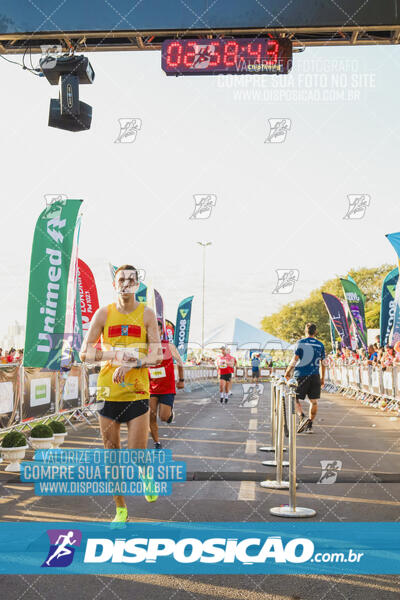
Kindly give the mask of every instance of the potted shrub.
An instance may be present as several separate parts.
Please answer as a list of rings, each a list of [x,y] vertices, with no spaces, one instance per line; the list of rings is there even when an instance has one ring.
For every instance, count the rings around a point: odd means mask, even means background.
[[[31,429],[29,440],[30,443],[34,449],[48,449],[52,448],[54,439],[53,431],[48,425],[42,424],[38,424]]]
[[[64,441],[65,437],[67,433],[65,426],[61,421],[54,421],[56,420],[52,421],[48,424],[52,431],[53,431],[54,439],[53,444],[53,448],[58,448]]]
[[[26,450],[28,447],[25,436],[20,431],[10,431],[3,438],[0,446],[1,454],[4,459],[10,463],[5,469],[5,471],[20,472],[20,461],[24,459]]]

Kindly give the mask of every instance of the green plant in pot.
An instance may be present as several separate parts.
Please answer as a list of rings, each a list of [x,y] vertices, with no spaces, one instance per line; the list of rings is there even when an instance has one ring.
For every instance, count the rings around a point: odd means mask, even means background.
[[[0,445],[1,454],[3,459],[11,463],[5,468],[5,471],[14,472],[20,472],[20,462],[25,456],[25,452],[28,447],[25,436],[20,431],[9,431],[3,438]]]
[[[54,448],[58,448],[64,441],[65,437],[67,433],[64,423],[63,422],[54,420],[49,423],[49,427],[52,429],[54,436],[53,446]]]
[[[48,449],[52,448],[54,439],[54,435],[52,429],[48,425],[42,424],[38,424],[32,428],[30,434],[29,441],[34,449]]]

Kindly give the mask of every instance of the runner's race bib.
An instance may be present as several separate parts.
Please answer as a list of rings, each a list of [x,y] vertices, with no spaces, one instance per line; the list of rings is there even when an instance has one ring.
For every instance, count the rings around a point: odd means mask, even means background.
[[[158,368],[153,368],[149,369],[149,373],[151,378],[154,379],[158,378],[162,378],[166,376],[165,368],[164,367],[160,367]]]
[[[219,363],[220,368],[227,368],[227,362],[225,361],[220,361],[220,365]]]

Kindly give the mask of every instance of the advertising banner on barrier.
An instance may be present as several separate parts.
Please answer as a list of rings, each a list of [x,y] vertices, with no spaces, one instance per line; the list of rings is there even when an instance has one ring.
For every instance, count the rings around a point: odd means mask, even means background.
[[[59,405],[59,411],[68,410],[80,406],[81,400],[82,367],[79,365],[74,365],[67,373],[58,373],[60,394]]]
[[[191,317],[192,303],[194,296],[190,296],[181,301],[178,308],[177,314],[175,334],[175,344],[184,362],[186,361],[187,355],[187,346],[189,339],[190,321]]]
[[[328,293],[322,292],[322,296],[329,315],[340,338],[343,345],[348,348],[351,348],[350,332],[345,310],[343,304],[340,299],[333,295]]]
[[[14,424],[20,421],[20,405],[21,379],[20,381],[21,371],[18,365],[13,365],[9,366],[4,366],[0,367],[0,429],[10,427]]]
[[[383,393],[382,376],[382,372],[380,369],[373,367],[371,373],[371,384],[372,392],[376,395],[380,395]]]
[[[56,412],[56,379],[60,373],[52,371],[45,372],[40,369],[24,368],[24,381],[22,403],[22,420],[42,417]]]
[[[340,279],[348,305],[351,317],[356,329],[359,346],[367,349],[367,331],[365,321],[365,313],[364,298],[356,283],[348,279]]]
[[[384,279],[382,286],[380,316],[380,336],[381,346],[385,346],[389,344],[390,337],[393,327],[395,316],[396,307],[395,292],[399,277],[399,271],[397,267],[389,272]]]
[[[35,229],[31,257],[24,358],[24,367],[44,367],[59,371],[67,343],[71,346],[74,319],[76,294],[77,247],[79,230],[78,214],[83,200],[60,200],[47,206],[38,218]]]
[[[361,386],[362,390],[366,392],[370,392],[371,390],[371,368],[368,366],[361,366]]]

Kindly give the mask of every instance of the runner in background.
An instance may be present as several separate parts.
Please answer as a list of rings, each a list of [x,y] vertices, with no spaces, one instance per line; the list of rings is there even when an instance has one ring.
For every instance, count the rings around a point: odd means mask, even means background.
[[[254,381],[255,378],[256,385],[258,384],[260,375],[260,354],[254,354],[251,359],[252,373],[252,377]]]
[[[180,355],[174,344],[161,340],[163,356],[162,364],[156,367],[149,368],[150,390],[150,430],[154,443],[154,449],[161,449],[162,446],[159,440],[157,418],[158,415],[160,420],[169,424],[173,421],[173,407],[176,391],[176,386],[179,390],[184,388],[184,374],[183,363]],[[178,367],[178,383],[175,384],[174,358]],[[163,331],[163,326],[162,321],[158,320],[158,325],[160,337],[162,339]]]
[[[220,403],[228,403],[228,391],[229,393],[228,385],[232,378],[232,357],[228,358],[229,356],[227,349],[224,345],[221,349],[221,355],[216,359],[215,364],[218,371],[219,378],[220,382]]]
[[[148,368],[160,364],[162,355],[160,340],[155,312],[135,299],[135,294],[139,287],[138,274],[135,267],[126,264],[116,270],[113,285],[118,295],[116,302],[98,309],[92,319],[80,352],[81,361],[90,363],[103,362],[97,383],[97,400],[104,404],[99,413],[100,428],[105,449],[121,449],[120,430],[121,423],[126,423],[128,431],[127,448],[132,449],[147,449],[149,426],[149,383]],[[116,515],[112,523],[122,523],[128,520],[127,507],[123,496],[114,496],[116,507]],[[156,494],[147,494],[145,499],[151,503],[157,499]],[[101,350],[96,344],[101,336]]]
[[[292,360],[286,370],[285,377],[287,380],[291,377],[293,372],[298,384],[296,390],[296,410],[301,420],[296,433],[308,432],[306,433],[312,433],[312,427],[317,411],[321,390],[324,384],[325,370],[325,349],[323,344],[315,338],[317,329],[315,323],[307,323],[305,327],[305,333],[306,337],[297,342]],[[300,400],[304,400],[307,395],[310,403],[309,415],[307,418],[303,412]]]

